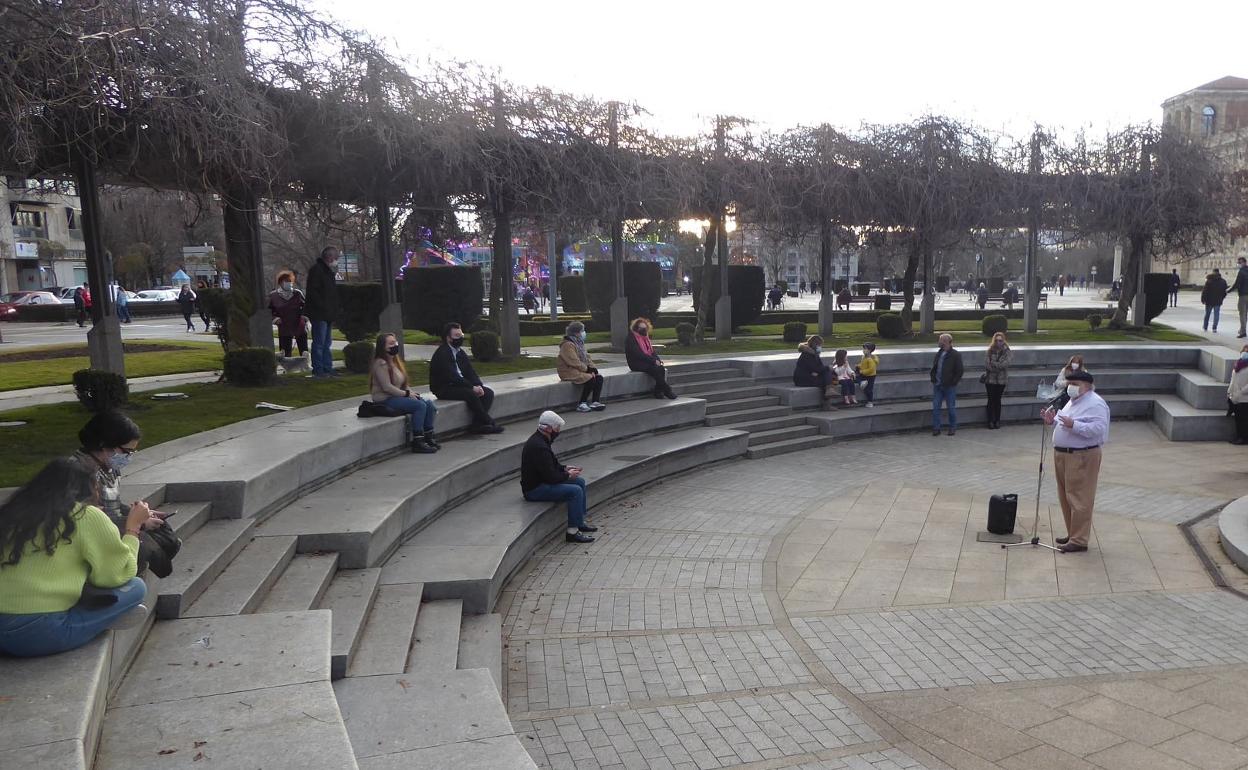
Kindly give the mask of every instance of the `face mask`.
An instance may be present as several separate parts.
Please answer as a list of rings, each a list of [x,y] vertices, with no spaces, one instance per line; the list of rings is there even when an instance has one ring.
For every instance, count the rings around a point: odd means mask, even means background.
[[[582,342],[586,341],[587,337],[587,333],[585,331],[581,331],[578,336],[579,336],[579,338]]]
[[[455,348],[460,348],[463,343],[463,338],[462,337],[458,338],[452,338],[450,341],[450,345]]]
[[[1072,399],[1077,398],[1080,394],[1080,387],[1077,385],[1067,385],[1067,395]]]
[[[1241,353],[1240,359],[1243,360],[1248,361],[1248,351]]]
[[[397,356],[400,352],[400,347],[396,345],[387,348],[387,353],[392,356]]]
[[[1079,370],[1081,366],[1080,364],[1076,362],[1077,363],[1072,363],[1071,362],[1070,367],[1072,371],[1077,371]]]
[[[285,291],[289,291],[292,289],[293,285],[290,281],[284,281],[280,283],[281,290]]]
[[[119,473],[131,463],[131,455],[123,452],[119,452],[112,455],[109,459],[109,465],[112,470]]]
[[[817,354],[821,354],[823,350],[821,346],[814,346],[813,351]]]

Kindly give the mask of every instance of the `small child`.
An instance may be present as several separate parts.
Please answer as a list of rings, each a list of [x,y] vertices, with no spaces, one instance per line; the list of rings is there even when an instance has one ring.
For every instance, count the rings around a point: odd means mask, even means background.
[[[863,347],[863,355],[857,367],[857,381],[863,383],[863,390],[866,408],[873,408],[874,385],[878,370],[879,359],[874,353],[876,346],[871,342],[864,342]]]
[[[847,360],[847,351],[843,349],[836,351],[834,362],[832,369],[839,382],[844,405],[853,405],[858,404],[854,395],[855,385],[855,375]]]

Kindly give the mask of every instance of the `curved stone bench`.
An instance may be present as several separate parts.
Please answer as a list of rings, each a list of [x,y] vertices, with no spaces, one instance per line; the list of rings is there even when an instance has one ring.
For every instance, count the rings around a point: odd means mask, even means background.
[[[1234,500],[1223,508],[1219,515],[1218,525],[1221,544],[1224,550],[1234,563],[1242,569],[1248,570],[1248,495]]]

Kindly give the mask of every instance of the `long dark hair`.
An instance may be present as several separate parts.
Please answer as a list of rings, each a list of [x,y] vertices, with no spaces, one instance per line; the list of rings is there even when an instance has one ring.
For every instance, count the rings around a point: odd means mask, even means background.
[[[0,507],[0,566],[16,565],[32,543],[39,542],[42,550],[52,556],[59,541],[69,542],[76,528],[72,515],[79,503],[93,501],[96,496],[95,472],[77,457],[64,457],[52,460]]]

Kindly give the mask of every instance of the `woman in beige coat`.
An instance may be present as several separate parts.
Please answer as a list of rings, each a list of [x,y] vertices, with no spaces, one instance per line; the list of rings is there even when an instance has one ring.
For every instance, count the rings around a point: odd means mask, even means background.
[[[585,331],[584,324],[580,322],[572,322],[567,327],[566,334],[561,343],[557,360],[557,372],[561,380],[582,386],[577,412],[601,411],[607,407],[600,401],[603,379],[585,349]]]

